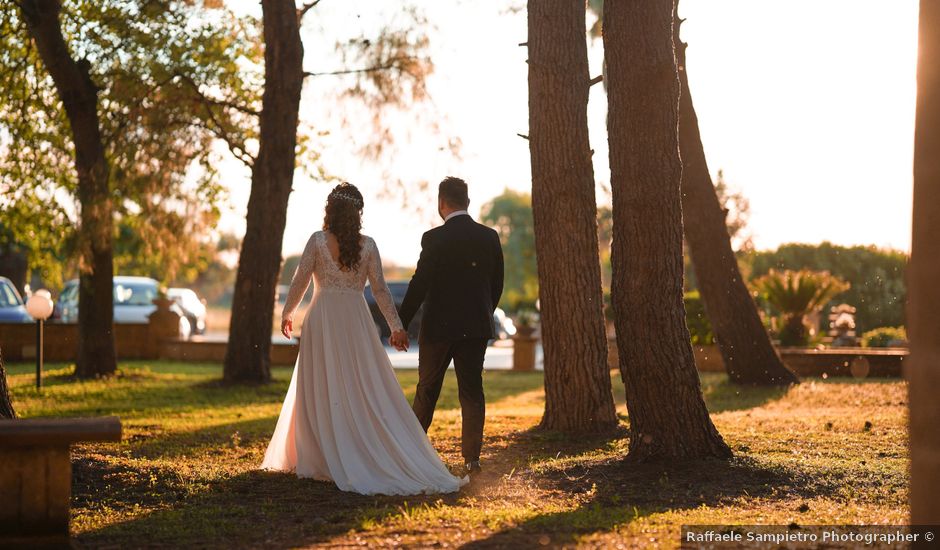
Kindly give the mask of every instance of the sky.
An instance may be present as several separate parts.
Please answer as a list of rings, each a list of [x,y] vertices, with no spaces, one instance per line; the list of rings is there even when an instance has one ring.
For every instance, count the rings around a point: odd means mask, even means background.
[[[750,230],[759,249],[773,248],[786,242],[861,244],[910,250],[917,15],[917,0],[681,0],[682,38],[686,42],[689,79],[711,172],[723,170],[726,182],[751,200]],[[386,263],[413,265],[419,255],[421,233],[441,222],[436,216],[436,183],[449,174],[463,177],[470,184],[471,214],[477,216],[481,205],[507,188],[525,191],[531,188],[528,145],[518,134],[528,134],[526,50],[526,21],[524,2],[422,0],[418,3],[431,26],[429,54],[436,68],[427,83],[431,101],[410,111],[387,115],[399,135],[394,152],[374,163],[359,155],[369,128],[355,122],[361,109],[336,95],[346,77],[308,78],[301,106],[301,123],[326,134],[316,139],[324,166],[330,174],[358,185],[366,197],[363,231],[376,239]],[[335,52],[336,41],[373,33],[398,4],[379,0],[344,1],[326,0],[308,14],[303,31],[306,69],[318,73],[345,67]],[[296,174],[283,245],[284,257],[301,252],[311,233],[321,228],[324,199],[334,183],[317,181],[301,170]],[[592,87],[587,113],[600,203],[609,201],[602,190],[609,184],[605,122],[607,97],[600,85]],[[242,235],[251,175],[233,160],[222,168],[231,199],[219,225]],[[588,42],[591,75],[599,74],[604,52],[600,40]],[[461,139],[459,159],[439,147],[447,136]],[[404,206],[400,195],[383,192],[400,179],[410,191]],[[422,193],[418,181],[432,184]]]

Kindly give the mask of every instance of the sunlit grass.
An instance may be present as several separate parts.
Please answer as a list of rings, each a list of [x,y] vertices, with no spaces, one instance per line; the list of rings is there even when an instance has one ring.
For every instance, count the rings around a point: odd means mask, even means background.
[[[717,426],[737,455],[731,462],[710,461],[689,465],[628,465],[622,461],[627,451],[623,389],[617,373],[611,375],[623,427],[613,435],[572,437],[535,430],[544,405],[541,373],[487,372],[484,379],[488,402],[483,475],[458,494],[403,497],[370,497],[338,492],[332,484],[257,471],[290,378],[290,368],[275,368],[273,384],[257,387],[223,387],[220,366],[159,362],[127,362],[115,378],[83,382],[73,381],[69,365],[48,365],[44,390],[34,389],[32,364],[8,365],[16,408],[22,417],[119,415],[126,429],[121,444],[78,445],[73,451],[74,477],[72,530],[81,544],[91,547],[149,545],[208,547],[338,545],[431,545],[530,546],[535,543],[606,546],[648,544],[676,547],[680,525],[688,523],[902,523],[907,520],[906,385],[898,380],[809,380],[789,390],[735,387],[721,374],[703,374],[703,392]],[[448,375],[430,437],[449,465],[459,465],[460,416],[455,378]],[[418,378],[414,369],[395,371],[409,400]]]

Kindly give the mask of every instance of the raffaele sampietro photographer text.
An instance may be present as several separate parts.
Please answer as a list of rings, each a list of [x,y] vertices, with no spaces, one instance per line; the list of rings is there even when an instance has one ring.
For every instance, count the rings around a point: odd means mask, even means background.
[[[814,548],[823,543],[828,546],[858,548],[862,547],[883,548],[905,547],[910,544],[935,542],[935,531],[904,526],[826,526],[822,525],[804,526],[768,525],[737,526],[725,525],[682,526],[680,546],[684,548],[697,548],[702,547],[715,548],[753,546],[759,547],[763,544],[776,548],[782,546],[789,548]]]

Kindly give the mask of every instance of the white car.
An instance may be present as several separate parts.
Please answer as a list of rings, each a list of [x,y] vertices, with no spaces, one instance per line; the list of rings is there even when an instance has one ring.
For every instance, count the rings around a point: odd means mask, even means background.
[[[149,316],[157,309],[153,301],[157,296],[159,291],[159,284],[156,280],[146,277],[124,276],[114,276],[113,281],[114,303],[114,324],[148,324]],[[67,323],[78,323],[78,298],[79,282],[76,278],[66,283],[56,304],[61,312],[60,322]],[[188,339],[192,333],[192,327],[188,318],[179,306],[175,302],[170,308],[180,315],[180,334],[182,339]]]
[[[206,322],[207,310],[205,300],[199,298],[197,294],[192,290],[187,288],[169,288],[167,291],[167,297],[173,300],[178,304],[189,321],[192,328],[192,334],[205,334],[206,330]]]

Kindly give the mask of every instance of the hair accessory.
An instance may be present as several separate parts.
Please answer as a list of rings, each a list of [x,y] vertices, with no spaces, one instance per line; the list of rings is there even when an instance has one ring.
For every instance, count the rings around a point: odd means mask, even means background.
[[[361,208],[363,207],[363,202],[361,199],[350,194],[345,193],[342,191],[333,191],[329,196],[331,199],[340,200],[351,202],[358,207]]]

